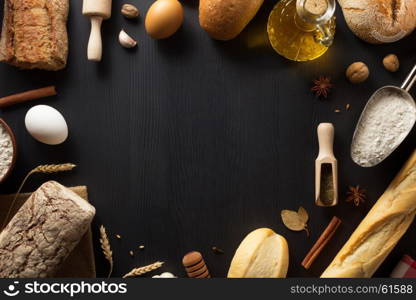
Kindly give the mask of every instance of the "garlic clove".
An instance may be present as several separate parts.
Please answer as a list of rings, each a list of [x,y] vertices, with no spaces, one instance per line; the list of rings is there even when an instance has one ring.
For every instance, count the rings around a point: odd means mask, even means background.
[[[175,275],[169,272],[165,272],[159,275],[155,275],[151,278],[178,278]]]
[[[132,48],[136,46],[137,44],[137,42],[123,30],[121,30],[119,34],[119,41],[122,46],[126,48]]]

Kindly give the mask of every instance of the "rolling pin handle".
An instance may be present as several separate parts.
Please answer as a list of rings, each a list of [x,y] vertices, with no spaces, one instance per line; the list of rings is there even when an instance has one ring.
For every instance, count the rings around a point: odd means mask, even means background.
[[[92,16],[91,19],[91,31],[88,46],[88,60],[95,61],[101,61],[102,55],[102,45],[101,30],[101,26],[103,18],[102,17]]]

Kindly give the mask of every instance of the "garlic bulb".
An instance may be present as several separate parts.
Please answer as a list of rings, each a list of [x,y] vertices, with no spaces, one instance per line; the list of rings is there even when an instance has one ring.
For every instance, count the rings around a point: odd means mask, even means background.
[[[132,38],[123,30],[121,30],[119,34],[119,41],[122,46],[126,48],[132,48],[136,46],[137,44],[137,42]]]

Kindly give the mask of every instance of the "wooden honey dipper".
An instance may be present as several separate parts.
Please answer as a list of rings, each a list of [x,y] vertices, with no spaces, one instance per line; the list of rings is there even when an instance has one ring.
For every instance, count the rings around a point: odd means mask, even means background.
[[[91,31],[88,46],[88,59],[94,61],[101,61],[102,55],[102,48],[101,27],[102,21],[110,18],[111,14],[112,0],[83,0],[83,6],[82,11],[83,15],[90,17],[91,21]]]
[[[201,253],[196,251],[192,251],[192,252],[187,253],[183,258],[182,262],[188,275],[188,277],[193,278],[208,278],[212,277],[210,275],[207,267]]]

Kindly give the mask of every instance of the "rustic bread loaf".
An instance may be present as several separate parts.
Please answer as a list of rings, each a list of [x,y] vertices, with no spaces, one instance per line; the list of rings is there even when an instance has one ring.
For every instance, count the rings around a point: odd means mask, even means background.
[[[411,33],[416,27],[416,0],[338,0],[342,8],[344,16],[349,27],[358,37],[370,43],[388,43],[397,41]]]
[[[0,234],[0,278],[32,278],[53,276],[66,258],[76,246],[88,229],[96,210],[85,200],[69,189],[52,180],[45,183],[35,191],[23,205],[5,228]]]
[[[0,42],[0,60],[23,69],[30,69],[59,70],[66,66],[68,51],[68,41],[66,25],[69,7],[69,0],[5,0],[2,32]]]
[[[219,40],[230,40],[236,37],[246,26],[256,14],[263,3],[263,0],[200,0],[199,13],[199,19],[201,27],[213,38]]]
[[[370,278],[392,250],[406,231],[413,221],[416,213],[416,150],[381,197],[376,203],[326,270],[321,277],[338,278]]]

